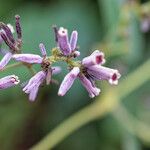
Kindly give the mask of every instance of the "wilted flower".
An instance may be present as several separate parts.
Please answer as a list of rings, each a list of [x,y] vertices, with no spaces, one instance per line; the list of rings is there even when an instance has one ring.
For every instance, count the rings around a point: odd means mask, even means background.
[[[4,89],[17,85],[20,81],[17,76],[13,75],[9,75],[11,76],[7,76],[5,77],[0,79],[0,89]]]
[[[0,62],[0,70],[2,70],[8,63],[12,57],[13,54],[16,53],[20,53],[21,43],[22,45],[22,38],[21,40],[22,36],[20,22],[20,16],[17,15],[15,16],[16,20],[16,28],[17,36],[17,40],[15,40],[12,33],[13,33],[13,29],[11,25],[9,24],[7,25],[1,22],[0,25],[1,30],[0,33],[0,41],[2,41],[3,40],[9,48],[9,52],[7,53],[6,54]]]
[[[7,24],[7,27],[5,27],[6,29],[4,30],[2,29],[1,28],[0,32],[3,32],[6,36],[6,34],[5,30],[6,30],[7,31],[7,35],[9,31],[7,30],[10,30],[12,34],[15,32],[13,26],[11,24]],[[0,35],[0,46],[2,44],[3,40],[3,39]],[[4,23],[0,23],[2,27],[2,25]],[[8,29],[6,28],[10,28]]]

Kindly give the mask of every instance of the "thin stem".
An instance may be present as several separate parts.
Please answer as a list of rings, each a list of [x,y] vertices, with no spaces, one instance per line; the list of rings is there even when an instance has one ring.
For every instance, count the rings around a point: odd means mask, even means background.
[[[150,80],[150,71],[149,73],[150,60],[148,60],[141,66],[136,70],[128,75],[120,84],[116,89],[112,89],[108,90],[108,92],[102,96],[101,100],[99,99],[92,104],[88,106],[76,113],[72,116],[70,117],[58,126],[36,145],[31,148],[31,150],[45,150],[53,148],[65,138],[75,131],[91,121],[98,119],[109,113],[116,108],[119,103],[119,99],[120,100],[125,97],[138,88],[143,84],[149,80]],[[137,81],[133,84],[130,82]],[[116,96],[119,94],[119,97]]]
[[[125,97],[131,93],[142,85],[147,81],[150,79],[150,68],[149,70],[150,64],[150,59],[148,60],[142,65],[138,67],[135,71],[131,73],[121,81],[122,82],[118,85],[117,90],[118,94],[120,98],[124,98]]]
[[[82,126],[98,118],[103,116],[111,109],[115,107],[111,107],[117,103],[112,102],[112,98],[110,97],[115,97],[114,93],[112,92],[109,93],[111,94],[103,97],[103,101],[96,101],[96,102],[88,106],[76,113],[70,117],[55,129],[49,134],[40,142],[38,144],[31,148],[31,150],[47,150],[52,148],[62,141],[62,140],[68,136],[73,132],[80,128]],[[113,94],[112,95],[112,96],[109,95]],[[98,103],[100,102],[100,104]]]

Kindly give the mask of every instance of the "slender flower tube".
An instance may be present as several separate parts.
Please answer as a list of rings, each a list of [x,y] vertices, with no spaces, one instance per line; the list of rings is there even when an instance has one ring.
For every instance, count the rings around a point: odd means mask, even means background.
[[[8,63],[12,57],[12,54],[16,53],[20,53],[21,50],[20,50],[22,42],[21,38],[22,38],[21,28],[20,23],[20,16],[18,15],[15,16],[16,20],[16,27],[17,37],[19,37],[15,40],[13,36],[14,31],[13,27],[9,24],[7,24],[7,25],[1,22],[0,23],[0,29],[1,27],[0,34],[0,44],[4,41],[9,48],[9,51],[4,57],[1,61],[0,64],[0,70],[2,70]]]
[[[91,65],[96,65],[100,64],[100,65],[105,63],[104,54],[104,53],[97,50],[95,50],[90,56],[86,57],[82,60],[82,65],[84,65],[86,67],[93,66]]]
[[[14,31],[15,33],[13,26],[10,24],[5,25],[5,24],[1,22],[0,24],[0,28],[2,28],[0,31],[4,33],[5,35],[9,37],[12,42],[14,42],[13,35]],[[3,40],[3,39],[0,35],[0,44],[2,44]]]
[[[20,82],[17,76],[13,75],[9,75],[11,76],[7,76],[5,77],[0,79],[0,89],[5,89],[16,85]]]
[[[0,70],[2,70],[8,63],[12,57],[12,53],[9,52],[5,54],[5,55],[0,62]]]
[[[37,95],[40,86],[46,79],[46,84],[50,84],[51,82],[52,75],[55,75],[61,72],[61,68],[56,66],[57,67],[51,67],[51,65],[47,59],[47,55],[46,50],[44,44],[40,43],[39,46],[41,53],[43,57],[39,56],[40,55],[28,54],[14,54],[13,57],[15,60],[28,63],[31,64],[35,63],[36,64],[40,64],[42,68],[42,71],[39,72],[32,77],[27,84],[23,89],[24,92],[28,94],[29,94],[29,99],[30,101],[34,101]]]
[[[65,77],[60,86],[58,93],[59,96],[64,96],[69,89],[70,89],[78,75],[80,71],[81,70],[77,67],[74,67]]]
[[[33,90],[32,88],[29,94],[29,99],[30,101],[34,101],[36,98],[38,93],[39,87],[40,86],[35,86],[34,88],[33,86]]]
[[[16,29],[18,41],[19,40],[23,39],[22,38],[22,31],[20,23],[20,16],[18,15],[15,16],[16,22]]]
[[[68,33],[67,29],[64,29],[63,27],[60,27],[59,31],[58,29],[58,42],[60,49],[64,55],[69,55],[71,53],[71,49],[70,44],[68,38]]]
[[[89,93],[89,96],[92,98],[99,95],[100,91],[100,89],[98,89],[95,85],[94,86],[92,82],[91,84],[91,82],[88,78],[83,75],[79,75],[79,78],[82,84],[86,89]]]
[[[36,73],[29,81],[25,87],[24,86],[23,91],[27,94],[29,94],[29,99],[30,101],[34,101],[36,99],[40,85],[45,81],[43,80],[46,80],[48,72],[43,71],[39,71],[41,72]],[[61,69],[62,68],[55,66],[57,67],[52,67],[52,75],[56,75],[56,74],[60,73]]]
[[[46,49],[43,43],[40,43],[39,46],[41,53],[43,57],[46,57],[47,54]]]
[[[108,80],[110,84],[115,85],[119,84],[118,83],[118,80],[121,76],[119,72],[117,71],[119,70],[111,69],[103,66],[97,65],[92,66],[88,67],[87,71],[89,75],[90,75],[94,78],[100,80]]]
[[[57,27],[53,27],[54,29],[55,35],[55,39],[59,48],[60,48],[61,52],[66,56],[71,55],[71,53],[73,53],[76,49],[77,45],[78,33],[77,31],[73,31],[71,35],[70,42],[69,39],[68,34],[68,30],[63,28],[64,27],[60,27],[58,31]],[[76,53],[78,54],[76,56],[80,55],[80,53]]]
[[[77,31],[73,31],[71,35],[70,42],[71,51],[74,51],[76,49],[78,36],[78,32]]]
[[[1,36],[3,40],[9,48],[10,49],[14,52],[15,48],[15,47],[14,43],[11,42],[9,38],[11,38],[7,36],[4,31],[0,31],[0,36]]]
[[[24,92],[28,94],[29,94],[29,99],[30,101],[34,101],[37,95],[39,88],[39,87],[43,82],[46,77],[46,72],[42,71],[39,72],[30,79],[28,83],[23,89]]]
[[[41,64],[43,59],[41,56],[33,54],[15,54],[11,57],[17,61],[19,61],[33,64],[34,63]]]

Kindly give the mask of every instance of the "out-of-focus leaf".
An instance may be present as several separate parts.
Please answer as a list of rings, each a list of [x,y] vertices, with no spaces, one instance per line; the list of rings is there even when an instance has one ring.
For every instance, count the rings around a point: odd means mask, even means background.
[[[20,5],[22,1],[23,3],[23,0],[11,0],[13,1],[9,0],[0,0],[0,20],[2,21],[6,21],[6,18],[8,18],[3,16],[9,13],[13,12],[13,11],[15,8],[16,7]]]
[[[122,150],[142,150],[141,146],[139,142],[136,137],[127,132],[125,132],[124,135],[122,143],[123,143],[122,146]]]
[[[133,65],[134,64],[137,62],[139,62],[142,58],[142,54],[143,56],[142,52],[144,47],[143,46],[143,38],[140,28],[140,24],[139,20],[136,15],[132,12],[129,14],[131,15],[130,18],[131,19],[130,22],[131,24],[129,28],[129,45],[130,51],[129,49],[129,54],[128,59],[129,57],[129,63]]]
[[[118,0],[98,0],[100,15],[101,15],[103,28],[105,30],[103,30],[106,34],[109,33],[109,38],[110,38],[112,31],[113,33],[116,32],[117,28],[116,29],[119,17],[119,4]]]

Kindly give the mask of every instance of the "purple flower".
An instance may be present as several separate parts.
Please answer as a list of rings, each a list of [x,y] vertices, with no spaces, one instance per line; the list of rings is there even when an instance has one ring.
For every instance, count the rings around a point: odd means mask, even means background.
[[[46,72],[42,71],[39,72],[30,79],[28,83],[23,89],[24,92],[28,94],[29,94],[29,99],[30,101],[34,101],[37,95],[39,88],[39,87],[43,82],[46,77]]]
[[[17,61],[25,62],[28,63],[32,64],[36,63],[37,64],[41,64],[43,60],[43,58],[41,56],[33,54],[15,54],[11,57]]]
[[[23,91],[27,94],[29,94],[29,99],[30,101],[34,101],[35,100],[40,86],[46,79],[47,77],[47,73],[49,72],[44,71],[40,71],[34,75],[29,81],[25,87],[24,86]],[[52,75],[55,74],[61,73],[59,72],[61,71],[60,67],[52,67]]]
[[[117,85],[118,84],[118,80],[121,76],[119,72],[118,71],[118,70],[113,69],[98,65],[93,65],[95,66],[91,66],[87,68],[87,71],[88,75],[94,79],[99,80],[108,80],[109,83],[113,85]]]
[[[1,30],[0,31],[0,44],[4,41],[9,48],[10,53],[9,51],[0,62],[0,70],[2,70],[8,63],[12,57],[12,54],[17,53],[21,52],[20,51],[21,46],[22,42],[22,36],[20,22],[20,16],[17,15],[15,16],[16,20],[16,25],[17,39],[15,40],[13,36],[13,27],[9,24],[7,25],[1,22],[0,25]]]
[[[28,83],[23,89],[24,92],[28,94],[29,94],[29,100],[34,101],[37,95],[40,86],[46,79],[46,83],[49,84],[50,84],[52,75],[54,75],[60,73],[61,69],[60,67],[51,67],[51,65],[47,59],[47,55],[46,50],[44,44],[40,43],[39,46],[41,52],[43,57],[39,56],[40,55],[28,54],[14,54],[13,57],[15,60],[28,63],[31,64],[41,64],[41,66],[43,70],[37,73],[30,79]]]
[[[84,58],[81,63],[82,65],[82,74],[79,75],[79,78],[83,86],[85,87],[89,94],[89,96],[93,98],[94,97],[98,95],[99,95],[100,91],[95,85],[95,80],[107,80],[110,84],[115,85],[119,84],[118,83],[118,80],[121,76],[118,70],[113,69],[102,66],[101,65],[105,63],[104,53],[99,51],[100,50],[96,50],[89,56]]]
[[[60,86],[58,93],[59,96],[64,96],[66,93],[71,87],[77,77],[80,72],[80,69],[78,67],[74,67],[65,77]]]
[[[90,56],[86,57],[82,60],[82,65],[86,67],[93,66],[91,65],[96,65],[100,64],[100,65],[105,63],[104,54],[104,53],[97,50],[95,50]]]
[[[13,75],[9,75],[11,76],[7,76],[5,77],[0,79],[0,89],[5,89],[16,85],[20,82],[17,76]]]
[[[56,39],[56,43],[57,41],[58,46],[63,54],[66,56],[70,55],[72,53],[76,50],[77,46],[78,33],[77,31],[73,31],[71,35],[70,42],[69,39],[68,34],[68,30],[63,28],[64,27],[60,27],[59,30],[55,27],[54,28]]]
[[[45,57],[47,56],[47,54],[45,46],[43,43],[40,43],[39,46],[42,56]]]
[[[7,27],[5,27],[10,29],[7,29],[6,30],[8,32],[7,30],[9,30],[10,33],[11,31],[12,35],[14,33],[14,29],[12,25],[11,24],[7,24]],[[0,46],[3,42],[3,39],[0,35]],[[5,29],[4,31],[3,28],[2,30],[1,28],[0,32],[2,32],[6,35]]]
[[[10,49],[10,50],[13,54],[15,51],[15,53],[19,52],[21,47],[22,41],[22,34],[20,22],[20,16],[18,15],[15,16],[16,21],[16,23],[15,21],[16,27],[17,38],[15,41],[15,37],[14,39],[11,29],[12,31],[12,28],[9,24],[7,25],[1,22],[0,24],[0,28],[2,29],[0,33],[1,38],[3,39],[6,44]]]
[[[39,46],[41,53],[43,57],[39,56],[41,55],[31,54],[15,54],[11,57],[17,61],[25,62],[31,64],[35,64],[33,63],[37,64],[41,64],[45,61],[43,60],[46,60],[47,54],[45,47],[43,43],[40,43]]]
[[[9,53],[6,53],[0,62],[0,70],[2,70],[8,63],[12,57],[12,53],[11,52],[7,52]]]
[[[70,46],[72,51],[76,49],[77,45],[78,33],[77,31],[73,31],[71,35],[70,42]]]
[[[89,96],[92,98],[99,95],[100,91],[100,89],[99,89],[95,86],[94,82],[91,82],[86,76],[82,74],[83,75],[79,75],[79,78],[82,84],[86,89],[89,93]]]

